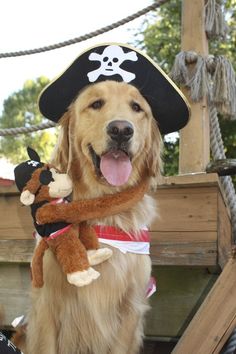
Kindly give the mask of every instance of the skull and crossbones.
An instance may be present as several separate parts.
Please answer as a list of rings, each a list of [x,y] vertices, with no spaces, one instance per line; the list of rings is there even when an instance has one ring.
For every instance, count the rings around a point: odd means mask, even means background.
[[[99,68],[88,73],[87,75],[90,82],[94,82],[98,79],[100,75],[111,76],[117,74],[121,76],[124,82],[129,82],[135,79],[136,75],[128,71],[122,69],[120,66],[124,61],[128,60],[133,61],[137,61],[138,59],[136,52],[132,51],[125,53],[121,47],[116,45],[110,45],[104,49],[103,53],[100,54],[93,52],[89,55],[89,61],[100,61],[100,66]]]
[[[32,160],[31,160],[27,162],[28,165],[32,165],[32,167],[37,167],[39,164],[39,162]]]

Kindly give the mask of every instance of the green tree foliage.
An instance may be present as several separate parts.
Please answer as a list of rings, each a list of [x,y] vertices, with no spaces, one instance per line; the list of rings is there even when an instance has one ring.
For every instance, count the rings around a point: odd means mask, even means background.
[[[3,108],[3,112],[0,118],[0,129],[6,128],[25,127],[37,124],[39,124],[46,120],[40,113],[37,106],[37,102],[38,96],[42,89],[48,84],[49,80],[43,76],[34,81],[30,80],[26,81],[22,89],[14,93],[4,101]],[[0,156],[6,158],[13,163],[17,163],[27,158],[26,147],[29,146],[33,147],[46,162],[49,158],[53,147],[55,145],[56,139],[55,129],[49,129],[40,131],[32,133],[22,134],[11,136],[7,136],[0,139]]]
[[[147,54],[151,56],[168,74],[171,70],[175,57],[181,51],[181,12],[182,0],[172,0],[163,5],[147,18],[140,30],[142,35],[140,38],[140,32],[137,36],[136,44],[146,50]],[[229,28],[227,36],[225,40],[219,39],[209,40],[209,52],[214,55],[223,55],[230,60],[236,71],[236,10],[236,0],[224,0],[222,3],[225,9],[226,18]],[[177,137],[176,141],[165,139],[164,143],[165,147],[163,156],[164,158],[164,173],[167,175],[178,174],[178,160],[179,150]],[[236,158],[236,121],[225,120],[221,117],[220,122],[222,134],[225,146],[225,150],[227,158]]]
[[[142,41],[138,41],[138,43],[142,48],[146,50],[147,54],[163,68],[167,73],[170,72],[172,66],[176,55],[181,49],[181,6],[182,0],[171,0],[157,9],[155,14],[154,14],[143,23],[143,27],[141,30],[143,37]]]

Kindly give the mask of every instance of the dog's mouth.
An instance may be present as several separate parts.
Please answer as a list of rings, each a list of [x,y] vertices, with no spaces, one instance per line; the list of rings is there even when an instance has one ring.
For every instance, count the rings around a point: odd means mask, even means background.
[[[96,172],[99,177],[104,177],[107,182],[111,185],[116,186],[120,186],[126,183],[130,176],[132,171],[131,156],[126,150],[118,149],[111,148],[100,156],[96,154],[91,144],[89,148],[90,153]]]

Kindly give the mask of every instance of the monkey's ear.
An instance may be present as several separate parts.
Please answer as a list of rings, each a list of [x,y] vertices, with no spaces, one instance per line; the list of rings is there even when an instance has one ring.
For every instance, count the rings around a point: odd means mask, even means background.
[[[28,190],[25,190],[21,193],[20,200],[22,203],[23,204],[27,206],[32,205],[35,199],[35,195],[33,194]]]
[[[27,152],[30,159],[34,161],[40,162],[40,158],[37,152],[30,147],[27,147]]]

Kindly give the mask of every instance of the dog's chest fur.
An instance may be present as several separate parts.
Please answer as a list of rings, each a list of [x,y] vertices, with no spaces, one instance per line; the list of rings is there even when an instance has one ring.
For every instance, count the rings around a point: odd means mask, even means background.
[[[52,318],[59,332],[52,336],[54,343],[50,342],[50,345],[54,345],[57,354],[74,354],[81,353],[86,354],[95,353],[99,354],[108,353],[114,342],[118,341],[117,334],[121,324],[122,312],[136,306],[140,314],[145,313],[148,307],[144,292],[150,277],[151,269],[151,264],[150,257],[146,255],[124,254],[118,250],[113,248],[113,256],[107,261],[95,267],[101,274],[100,278],[88,286],[83,287],[79,289],[68,284],[65,277],[51,252],[47,252],[44,263],[45,285],[40,291],[40,297],[37,289],[33,295],[39,302],[44,303],[45,326],[48,327],[48,333],[50,333],[50,322]],[[94,223],[101,223],[121,227],[125,230],[130,230],[132,226],[135,231],[139,229],[153,218],[155,211],[155,204],[150,196],[145,196],[143,200],[135,206],[135,208],[119,215],[101,220],[94,220]],[[47,320],[47,314],[50,314],[50,321]],[[53,301],[53,308],[49,305]]]

